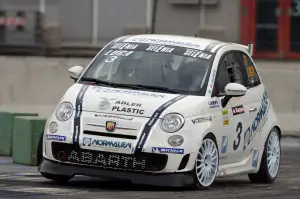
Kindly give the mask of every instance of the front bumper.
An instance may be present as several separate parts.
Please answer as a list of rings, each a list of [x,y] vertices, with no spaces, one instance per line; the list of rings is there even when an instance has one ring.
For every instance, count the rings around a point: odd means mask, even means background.
[[[65,175],[69,176],[78,175],[82,175],[94,177],[101,177],[118,180],[128,180],[135,184],[153,185],[160,186],[166,186],[179,187],[186,186],[190,185],[194,183],[194,179],[191,172],[171,173],[161,173],[157,174],[151,173],[137,172],[123,171],[106,169],[76,165],[65,163],[60,163],[45,159],[42,162],[39,167],[39,172],[48,173],[59,175]]]
[[[155,173],[166,173],[185,172],[193,170],[194,154],[193,153],[183,154],[157,153],[148,152],[144,152],[136,154],[131,154],[111,152],[106,151],[102,150],[93,150],[82,148],[82,146],[66,143],[60,142],[46,141],[44,147],[44,158],[56,162],[87,166],[92,167],[99,167],[107,169],[117,169],[133,171],[137,171]]]

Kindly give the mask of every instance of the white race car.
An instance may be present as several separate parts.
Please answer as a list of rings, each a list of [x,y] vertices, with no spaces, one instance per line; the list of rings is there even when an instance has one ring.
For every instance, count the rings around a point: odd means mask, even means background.
[[[46,178],[59,182],[67,182],[75,175],[98,176],[107,178],[129,180],[134,183],[147,184],[162,186],[193,186],[200,189],[210,187],[217,177],[241,174],[247,174],[252,182],[271,183],[275,181],[280,166],[281,150],[280,140],[281,130],[267,91],[261,80],[251,56],[251,45],[247,46],[202,38],[155,34],[145,35],[123,36],[112,41],[102,49],[85,69],[79,66],[75,66],[69,69],[70,77],[76,81],[65,93],[52,116],[48,119],[43,136],[43,160],[39,167],[39,171]]]

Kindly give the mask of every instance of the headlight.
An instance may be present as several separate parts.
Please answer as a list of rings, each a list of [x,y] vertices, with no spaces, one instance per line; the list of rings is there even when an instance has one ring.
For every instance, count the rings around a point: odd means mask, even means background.
[[[67,102],[64,102],[60,104],[56,110],[56,118],[60,121],[66,121],[71,118],[72,115],[74,110],[73,111],[73,107],[71,103]]]
[[[179,115],[179,114],[172,113],[167,115],[162,119],[161,124],[161,129],[166,132],[169,133],[173,133],[181,129],[184,124],[184,120],[183,116]]]
[[[182,136],[178,135],[175,135],[171,136],[168,140],[168,142],[171,146],[176,147],[180,146],[184,142],[184,138]]]

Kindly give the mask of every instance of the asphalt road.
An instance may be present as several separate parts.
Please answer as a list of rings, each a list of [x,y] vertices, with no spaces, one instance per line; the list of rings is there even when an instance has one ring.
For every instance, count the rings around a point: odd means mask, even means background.
[[[251,184],[246,175],[235,177],[218,179],[210,190],[202,191],[197,191],[185,188],[178,189],[163,187],[147,186],[135,185],[122,182],[109,182],[102,179],[85,177],[76,177],[67,185],[61,186],[43,178],[36,172],[37,167],[29,167],[12,164],[8,158],[0,158],[0,199],[30,199],[28,198],[37,199],[82,199],[80,198],[91,199],[97,198],[106,199],[119,199],[136,198],[140,199],[185,198],[243,198],[260,199],[264,198],[285,199],[300,199],[300,140],[296,139],[284,139],[282,142],[282,159],[280,171],[276,183],[267,185],[261,184]]]

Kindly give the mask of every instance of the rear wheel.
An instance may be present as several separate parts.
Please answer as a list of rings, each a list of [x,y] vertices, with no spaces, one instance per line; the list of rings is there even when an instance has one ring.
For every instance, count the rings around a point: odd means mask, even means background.
[[[277,176],[279,170],[280,164],[281,155],[281,151],[280,136],[277,128],[273,128],[270,133],[265,143],[264,150],[260,166],[258,173],[252,174],[248,174],[250,181],[256,183],[273,183],[275,180]]]
[[[216,177],[218,171],[219,161],[219,154],[217,146],[215,141],[212,135],[209,135],[204,138],[200,148],[196,159],[195,166],[193,174],[195,179],[195,187],[198,189],[208,189],[213,183]]]
[[[46,178],[54,181],[57,183],[61,184],[65,184],[66,183],[74,177],[72,176],[59,175],[47,173],[41,172],[41,175]]]

